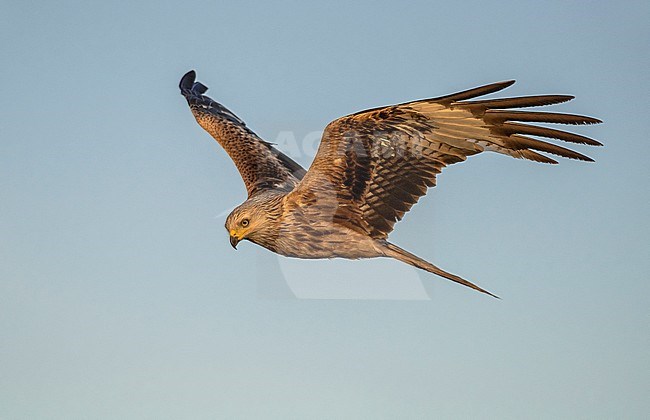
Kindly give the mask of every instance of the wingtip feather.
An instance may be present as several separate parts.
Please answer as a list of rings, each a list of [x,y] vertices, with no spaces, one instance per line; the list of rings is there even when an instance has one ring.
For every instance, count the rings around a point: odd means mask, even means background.
[[[466,90],[443,96],[431,99],[430,101],[447,102],[456,102],[474,98],[481,96],[486,95],[500,91],[514,84],[516,80],[507,80],[509,81],[498,82]]]
[[[186,90],[191,90],[194,83],[196,79],[196,72],[193,70],[191,70],[184,74],[184,75],[181,79],[179,85],[179,89],[180,87],[181,91]]]

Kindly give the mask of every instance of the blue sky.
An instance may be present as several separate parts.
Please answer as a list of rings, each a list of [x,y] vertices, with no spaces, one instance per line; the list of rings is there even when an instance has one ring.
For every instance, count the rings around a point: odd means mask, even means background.
[[[0,418],[423,418],[511,418],[642,417],[650,410],[650,329],[648,142],[650,7],[647,2],[423,2],[293,3],[137,2],[128,6],[102,2],[4,2],[0,7],[1,96],[0,105]],[[444,94],[500,80],[518,79],[507,95],[566,93],[578,98],[555,110],[596,116],[606,123],[575,130],[604,142],[604,148],[578,148],[596,160],[593,164],[569,161],[550,167],[487,153],[448,169],[390,237],[393,242],[504,297],[501,302],[390,260],[298,262],[279,258],[249,243],[231,250],[223,224],[228,209],[246,199],[243,184],[228,157],[195,123],[177,89],[178,79],[194,68],[214,99],[228,106],[262,137],[290,148],[287,138],[297,140],[296,160],[308,166],[314,137],[331,119],[366,108]]]

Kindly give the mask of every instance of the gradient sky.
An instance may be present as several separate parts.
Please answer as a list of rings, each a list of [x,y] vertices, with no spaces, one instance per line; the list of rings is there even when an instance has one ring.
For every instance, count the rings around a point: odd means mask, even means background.
[[[650,7],[648,2],[470,2],[246,3],[143,1],[128,5],[89,1],[34,2],[5,0],[0,3],[0,84],[0,418],[441,418],[643,418],[650,410],[650,214],[647,112],[650,107]],[[565,160],[551,167],[488,153],[449,168],[391,236],[393,242],[500,295],[501,302],[390,260],[302,262],[279,258],[247,242],[233,252],[223,226],[228,209],[246,199],[243,184],[228,157],[194,121],[176,87],[181,75],[194,68],[212,97],[233,110],[265,139],[292,147],[298,162],[309,165],[314,135],[332,119],[364,108],[441,95],[499,80],[518,79],[507,95],[566,93],[578,98],[554,110],[596,116],[606,124],[575,129],[606,144],[603,148],[577,147],[597,161],[592,164]]]

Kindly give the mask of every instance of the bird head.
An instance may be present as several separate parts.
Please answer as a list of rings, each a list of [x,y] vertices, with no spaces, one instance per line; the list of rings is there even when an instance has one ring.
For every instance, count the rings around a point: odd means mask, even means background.
[[[245,239],[254,241],[256,235],[267,220],[267,215],[263,208],[248,200],[233,210],[226,220],[225,227],[229,234],[230,238],[230,243],[234,249],[240,241]]]

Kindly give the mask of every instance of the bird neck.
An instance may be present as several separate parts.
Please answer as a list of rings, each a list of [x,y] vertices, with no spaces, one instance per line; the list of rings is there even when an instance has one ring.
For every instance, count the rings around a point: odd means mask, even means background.
[[[259,207],[265,214],[265,219],[264,223],[256,228],[255,232],[248,236],[248,240],[275,252],[278,235],[280,232],[280,227],[284,213],[284,199],[287,193],[282,191],[272,190],[268,190],[257,194],[249,199],[249,201],[254,201],[255,205]]]

